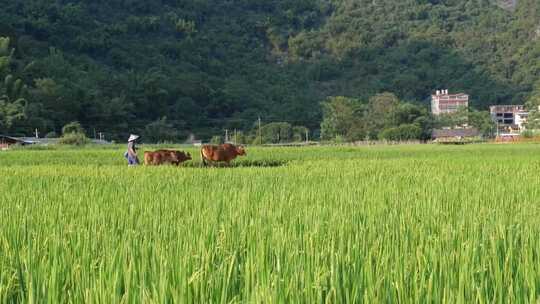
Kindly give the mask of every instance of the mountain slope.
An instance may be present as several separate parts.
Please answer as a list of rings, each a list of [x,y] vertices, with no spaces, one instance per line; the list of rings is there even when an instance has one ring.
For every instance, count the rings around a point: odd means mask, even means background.
[[[518,3],[518,1],[516,0],[497,0],[496,2],[497,6],[498,4],[501,8],[509,10],[513,10],[517,7]]]
[[[28,132],[37,127],[44,131],[58,130],[67,122],[78,119],[89,130],[103,131],[121,137],[130,132],[142,132],[148,124],[166,116],[169,126],[181,131],[179,139],[191,132],[206,138],[226,128],[250,129],[260,115],[264,121],[286,121],[316,129],[320,121],[320,102],[328,96],[345,95],[364,99],[384,91],[394,92],[402,99],[427,104],[427,98],[434,89],[443,88],[471,93],[475,108],[484,109],[491,103],[524,103],[540,73],[540,49],[536,28],[540,24],[539,5],[536,0],[521,0],[513,11],[502,10],[489,1],[442,0],[366,1],[332,1],[326,0],[272,1],[162,0],[156,1],[132,0],[90,1],[17,0],[2,1],[0,13],[0,36],[9,36],[16,51],[13,72],[31,86],[27,119],[8,132]]]

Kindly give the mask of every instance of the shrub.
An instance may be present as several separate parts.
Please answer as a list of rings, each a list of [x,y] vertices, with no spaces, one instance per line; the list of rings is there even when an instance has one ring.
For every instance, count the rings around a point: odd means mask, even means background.
[[[85,131],[80,123],[76,121],[66,124],[62,129],[62,133],[64,136],[68,134],[78,133],[79,134],[85,134]]]
[[[409,140],[420,139],[422,135],[422,129],[418,125],[414,124],[404,124],[398,127],[388,128],[384,130],[379,134],[379,138],[384,140],[397,141],[404,141]]]
[[[525,138],[529,138],[529,139],[534,137],[534,132],[531,130],[526,130],[522,132],[521,135]]]
[[[167,118],[163,117],[151,123],[146,126],[143,134],[145,142],[158,143],[174,142],[178,140],[179,134],[172,124],[168,122]]]
[[[66,134],[60,139],[58,143],[64,145],[74,145],[79,146],[88,144],[90,141],[86,136],[85,134],[81,133],[70,133]]]
[[[292,125],[286,122],[275,122],[273,123],[269,123],[262,126],[261,131],[262,139],[263,143],[278,143],[289,142],[292,136]]]

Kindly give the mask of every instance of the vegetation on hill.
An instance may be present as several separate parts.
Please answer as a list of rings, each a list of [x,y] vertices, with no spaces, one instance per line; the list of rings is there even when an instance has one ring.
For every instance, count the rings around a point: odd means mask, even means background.
[[[249,131],[254,128],[259,117],[266,123],[277,122],[309,128],[313,134],[321,125],[323,109],[320,104],[330,96],[341,96],[366,101],[381,93],[390,92],[405,103],[427,108],[430,93],[439,87],[471,94],[473,107],[484,111],[489,104],[523,103],[533,96],[533,88],[540,75],[540,4],[535,0],[521,0],[514,11],[503,10],[489,1],[440,0],[368,1],[306,0],[253,0],[231,1],[199,0],[159,1],[129,0],[91,1],[15,0],[3,3],[0,12],[0,36],[9,37],[9,45],[0,42],[0,131],[15,134],[27,134],[37,128],[44,134],[54,131],[58,133],[67,122],[79,121],[89,133],[104,132],[108,138],[124,138],[129,132],[149,133],[153,130],[171,130],[162,136],[167,140],[182,140],[192,133],[207,140],[226,128]]]

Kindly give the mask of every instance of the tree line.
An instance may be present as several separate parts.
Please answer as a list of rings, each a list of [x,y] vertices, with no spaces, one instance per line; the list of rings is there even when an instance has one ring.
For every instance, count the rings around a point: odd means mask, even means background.
[[[427,106],[402,101],[395,95],[391,93],[382,93],[374,96],[365,101],[359,99],[344,97],[332,97],[323,103],[323,120],[321,124],[321,139],[331,141],[351,141],[374,140],[403,141],[415,140],[426,141],[432,139],[432,132],[434,128],[453,127],[473,127],[478,129],[482,137],[490,137],[494,135],[496,129],[489,112],[465,108],[460,109],[455,113],[437,116],[433,116]]]

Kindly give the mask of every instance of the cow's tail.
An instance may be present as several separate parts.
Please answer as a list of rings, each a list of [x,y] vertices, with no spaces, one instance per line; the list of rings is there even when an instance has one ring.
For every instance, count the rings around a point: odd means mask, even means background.
[[[203,152],[204,148],[201,148],[200,152],[202,163],[203,166],[207,166],[207,162]]]

